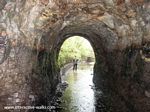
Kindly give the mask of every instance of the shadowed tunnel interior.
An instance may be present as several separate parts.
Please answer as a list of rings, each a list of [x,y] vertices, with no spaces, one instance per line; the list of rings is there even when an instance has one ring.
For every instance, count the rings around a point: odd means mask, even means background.
[[[136,87],[141,87],[138,89],[140,89],[144,88],[139,85],[143,83],[141,79],[142,75],[140,75],[144,73],[143,65],[144,67],[144,60],[140,57],[142,57],[141,52],[140,54],[141,49],[137,47],[137,49],[135,46],[129,47],[123,50],[117,50],[118,46],[119,47],[116,40],[118,39],[117,35],[113,33],[109,30],[105,24],[96,22],[94,23],[92,20],[92,24],[88,25],[84,24],[80,24],[80,26],[76,25],[68,26],[61,30],[57,37],[54,41],[54,45],[51,51],[52,53],[51,60],[52,60],[51,64],[52,68],[51,66],[52,73],[54,73],[54,77],[57,77],[56,79],[59,83],[61,77],[59,73],[60,68],[58,66],[57,60],[60,49],[64,41],[70,37],[75,35],[84,36],[91,44],[93,48],[95,55],[96,62],[94,66],[94,72],[93,81],[95,85],[99,88],[100,88],[105,92],[110,92],[112,96],[115,95],[120,98],[116,99],[118,101],[120,100],[124,102],[122,105],[126,105],[125,108],[127,108],[131,111],[136,111],[134,103],[140,104],[141,102],[139,103],[136,98],[132,100],[128,101],[128,98],[126,98],[125,94],[127,94],[132,97],[138,97],[134,95],[140,90],[134,90],[139,88]],[[128,110],[124,109],[124,112]],[[142,96],[140,94],[140,93],[138,95]],[[52,85],[54,84],[53,82]],[[57,76],[56,75],[57,72]]]
[[[0,78],[0,112],[11,112],[18,111],[25,112],[32,111],[28,109],[16,110],[7,108],[7,106],[13,106],[12,109],[16,106],[34,106],[43,105],[47,106],[52,105],[55,96],[57,96],[57,87],[61,82],[60,68],[57,61],[60,49],[63,44],[69,37],[77,35],[85,38],[90,42],[95,54],[95,61],[93,79],[94,84],[97,89],[101,89],[105,94],[110,93],[106,96],[111,96],[111,100],[114,102],[122,102],[119,107],[115,105],[115,103],[109,103],[113,106],[112,112],[150,112],[150,34],[150,4],[148,0],[72,0],[11,0],[1,0],[0,3]],[[33,111],[37,112],[41,110],[37,109]],[[121,111],[117,110],[118,107]]]

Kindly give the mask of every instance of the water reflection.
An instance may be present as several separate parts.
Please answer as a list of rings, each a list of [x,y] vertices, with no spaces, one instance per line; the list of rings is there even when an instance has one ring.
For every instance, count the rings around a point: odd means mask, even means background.
[[[93,76],[93,64],[82,64],[80,65],[79,66],[77,71],[75,71],[69,70],[69,71],[65,77],[63,77],[63,80],[68,82],[69,85],[67,89],[65,90],[64,95],[62,98],[63,101],[62,106],[64,109],[60,112],[95,112],[94,99],[94,92],[92,88],[93,84],[92,80]]]

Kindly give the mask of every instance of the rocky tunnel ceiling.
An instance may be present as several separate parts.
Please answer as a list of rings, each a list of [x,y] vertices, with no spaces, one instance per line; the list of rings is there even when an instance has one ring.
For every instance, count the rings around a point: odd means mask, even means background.
[[[6,29],[10,38],[14,38],[18,40],[20,39],[24,42],[33,44],[34,39],[39,39],[46,32],[51,30],[52,34],[57,32],[61,30],[65,27],[69,25],[78,24],[79,27],[81,22],[88,23],[88,21],[93,21],[103,22],[107,26],[109,30],[118,35],[118,43],[124,44],[124,47],[129,46],[132,44],[140,45],[144,40],[149,40],[148,36],[149,34],[149,11],[148,13],[149,6],[147,1],[141,0],[109,0],[111,1],[103,0],[69,0],[71,1],[64,0],[62,1],[58,0],[52,1],[54,0],[43,0],[39,1],[37,0],[9,1],[1,0],[1,28]],[[90,25],[93,22],[89,22]]]
[[[96,63],[94,67],[95,74],[94,81],[98,83],[100,78],[104,79],[106,83],[97,85],[111,86],[116,91],[120,90],[119,93],[126,102],[130,101],[138,111],[136,112],[148,112],[149,106],[149,100],[145,100],[150,97],[150,89],[149,85],[150,81],[149,72],[149,63],[144,61],[143,60],[143,54],[147,55],[149,53],[150,33],[150,2],[147,0],[0,0],[0,32],[4,31],[7,35],[7,39],[1,43],[2,47],[5,43],[7,48],[2,51],[6,53],[0,66],[0,92],[0,110],[5,105],[29,105],[33,102],[39,102],[45,100],[51,96],[48,95],[52,94],[60,80],[59,68],[57,66],[56,58],[62,44],[68,37],[76,35],[82,36],[89,40],[93,47],[96,57]],[[128,98],[133,96],[133,99]],[[41,63],[39,65],[39,59]]]

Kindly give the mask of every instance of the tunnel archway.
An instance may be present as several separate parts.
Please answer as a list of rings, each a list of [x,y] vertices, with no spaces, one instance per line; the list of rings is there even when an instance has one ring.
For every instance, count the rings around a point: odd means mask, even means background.
[[[109,75],[108,70],[111,63],[110,62],[111,58],[109,57],[113,57],[113,52],[117,55],[114,51],[118,48],[117,42],[118,36],[117,38],[117,34],[113,33],[104,23],[96,21],[88,21],[88,25],[87,22],[83,23],[78,23],[66,26],[61,29],[58,34],[55,34],[55,38],[49,40],[52,44],[53,45],[50,52],[54,55],[51,58],[51,60],[55,60],[52,62],[56,69],[53,73],[56,73],[57,70],[58,75],[59,75],[59,68],[57,65],[57,61],[59,52],[62,45],[65,40],[72,36],[77,35],[83,37],[88,40],[93,48],[95,55],[95,60],[96,62],[94,68],[94,76],[93,81],[96,83],[96,82],[100,82],[99,80],[103,77],[108,77],[105,79],[109,80],[109,78],[112,79],[107,75]],[[97,83],[99,86],[100,84]],[[59,76],[57,76],[57,77],[61,77]],[[55,75],[57,74],[52,74]],[[90,23],[92,24],[89,24]]]
[[[44,43],[44,52],[47,54],[44,56],[42,56],[42,60],[46,60],[45,61],[43,64],[43,71],[45,72],[40,72],[44,75],[48,76],[51,83],[51,88],[55,88],[58,83],[60,82],[61,78],[60,73],[60,69],[57,62],[59,52],[64,41],[70,37],[77,35],[83,37],[88,40],[93,48],[93,50],[95,54],[95,62],[96,62],[94,66],[94,75],[93,80],[95,84],[99,85],[103,85],[101,81],[100,80],[104,78],[105,82],[113,80],[112,79],[108,72],[114,71],[112,70],[108,70],[112,63],[113,65],[112,59],[114,56],[112,55],[118,55],[113,51],[118,48],[117,43],[117,38],[118,40],[117,34],[113,33],[109,27],[108,29],[108,26],[101,22],[95,21],[88,21],[84,23],[77,22],[76,24],[70,24],[62,28],[58,33],[54,34],[53,34],[51,30],[47,33],[41,38],[41,44]],[[114,69],[112,68],[110,68],[110,69]],[[54,37],[56,38],[51,38]]]
[[[108,91],[112,90],[118,93],[112,93],[114,94],[118,94],[125,100],[126,96],[124,94],[126,93],[121,93],[117,92],[120,90],[124,90],[121,88],[129,89],[128,85],[134,85],[135,86],[132,81],[136,80],[140,82],[140,78],[143,71],[141,66],[140,65],[142,62],[140,56],[139,49],[134,46],[130,46],[126,48],[125,44],[121,44],[118,42],[120,42],[119,38],[116,33],[113,32],[108,26],[101,22],[94,21],[90,21],[87,23],[82,23],[70,24],[62,28],[57,33],[53,33],[50,31],[43,36],[44,37],[40,40],[44,40],[45,52],[47,52],[47,56],[42,58],[42,59],[47,60],[44,64],[45,68],[44,69],[44,74],[42,73],[45,77],[45,75],[47,76],[45,79],[47,80],[48,77],[50,83],[50,88],[54,88],[54,90],[52,89],[49,91],[53,91],[55,90],[58,83],[61,82],[60,68],[59,67],[57,61],[60,49],[65,40],[72,36],[77,35],[83,37],[85,37],[91,44],[93,48],[95,55],[96,62],[94,68],[94,70],[93,81],[96,86],[103,89],[104,91]],[[48,83],[44,85],[48,85],[49,83]]]

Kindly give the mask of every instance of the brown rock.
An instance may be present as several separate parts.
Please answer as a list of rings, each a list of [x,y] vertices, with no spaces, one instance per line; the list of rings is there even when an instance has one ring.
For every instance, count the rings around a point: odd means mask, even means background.
[[[136,12],[132,10],[129,10],[127,13],[127,17],[131,18],[136,16]]]
[[[0,0],[0,10],[2,10],[5,6],[7,2],[4,0]]]
[[[40,0],[41,4],[46,5],[49,3],[49,0]]]
[[[150,98],[150,92],[146,91],[145,92],[145,96],[149,98]]]
[[[131,3],[135,5],[140,5],[144,4],[144,0],[130,0]]]
[[[117,5],[120,5],[125,3],[125,0],[117,0]]]

